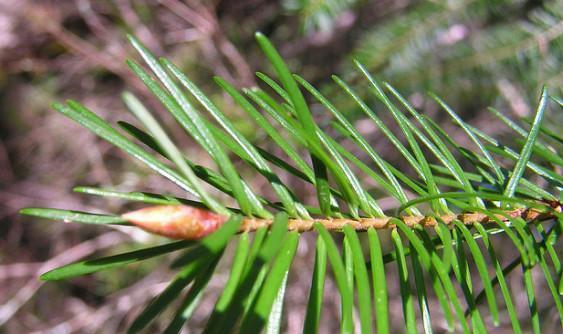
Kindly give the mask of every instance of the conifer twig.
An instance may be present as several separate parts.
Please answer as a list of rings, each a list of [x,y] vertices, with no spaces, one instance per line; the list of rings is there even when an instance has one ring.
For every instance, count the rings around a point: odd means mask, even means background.
[[[127,213],[121,216],[127,221],[149,232],[175,239],[199,239],[215,231],[226,221],[227,217],[204,209],[183,205],[159,205],[145,208]],[[339,218],[288,219],[288,229],[300,232],[312,231],[315,223],[321,223],[327,230],[337,231],[343,229],[347,225],[351,225],[356,231],[365,231],[371,227],[377,229],[389,229],[395,227],[394,220],[399,219],[409,227],[419,225],[425,227],[436,226],[440,220],[448,225],[453,223],[456,219],[466,225],[478,223],[484,224],[494,222],[494,218],[478,212],[456,214],[447,214],[439,216],[425,216],[411,215],[396,217],[389,217],[361,218],[357,219]],[[512,218],[522,218],[527,222],[538,221],[552,218],[555,212],[562,212],[562,205],[558,202],[549,202],[551,210],[543,211],[533,208],[520,208],[504,212],[504,214],[495,214],[495,218],[505,222]],[[266,227],[272,224],[272,220],[247,217],[242,220],[239,231],[254,231],[262,227]]]

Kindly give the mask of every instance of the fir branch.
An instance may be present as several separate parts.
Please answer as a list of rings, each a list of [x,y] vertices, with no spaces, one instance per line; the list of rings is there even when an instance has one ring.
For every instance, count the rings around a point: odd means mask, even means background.
[[[509,222],[514,218],[520,218],[529,223],[555,218],[556,213],[562,213],[562,204],[558,202],[551,202],[547,210],[535,208],[520,208],[509,210],[494,215],[494,218],[487,214],[480,212],[472,212],[456,214],[452,213],[434,216],[430,215],[407,215],[394,217],[390,216],[352,219],[344,218],[289,219],[287,227],[290,231],[306,232],[314,230],[315,223],[323,225],[327,230],[336,231],[342,231],[345,226],[350,226],[357,231],[366,231],[371,228],[378,229],[392,229],[397,227],[394,221],[399,220],[407,226],[413,228],[417,226],[426,227],[435,227],[441,222],[452,227],[456,221],[466,225],[484,224],[499,222]],[[147,231],[170,238],[192,240],[201,238],[219,229],[228,217],[199,208],[182,205],[158,205],[122,214],[123,219]],[[261,228],[272,226],[273,220],[249,217],[244,217],[239,228],[239,232],[253,232]]]

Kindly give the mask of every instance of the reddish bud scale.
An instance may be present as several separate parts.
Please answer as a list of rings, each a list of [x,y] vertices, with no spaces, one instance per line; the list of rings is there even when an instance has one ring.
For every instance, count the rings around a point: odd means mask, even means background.
[[[179,239],[194,240],[202,238],[218,229],[228,218],[204,209],[181,205],[163,205],[145,208],[124,214],[122,218],[130,222],[146,231],[167,237],[173,239]]]

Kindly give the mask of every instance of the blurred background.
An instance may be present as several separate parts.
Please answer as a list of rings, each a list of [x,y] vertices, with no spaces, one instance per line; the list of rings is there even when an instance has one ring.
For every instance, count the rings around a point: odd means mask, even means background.
[[[174,186],[149,172],[124,154],[49,108],[51,102],[72,98],[81,102],[112,123],[121,120],[133,121],[121,102],[120,93],[128,89],[142,98],[167,124],[189,156],[202,164],[210,163],[208,157],[188,139],[180,136],[179,129],[124,64],[126,57],[138,58],[124,39],[127,32],[138,36],[155,54],[168,57],[201,86],[247,136],[257,142],[262,138],[248,119],[216,87],[210,77],[217,74],[241,88],[258,84],[254,71],[271,72],[254,39],[254,32],[261,31],[273,41],[292,69],[317,86],[350,117],[384,157],[395,162],[392,151],[370,122],[363,121],[355,105],[335,88],[329,75],[336,73],[355,86],[365,99],[376,105],[351,60],[357,59],[380,79],[387,80],[404,93],[415,106],[440,123],[448,133],[457,133],[445,114],[425,95],[428,90],[437,93],[468,121],[490,135],[501,138],[510,132],[485,109],[491,105],[515,119],[532,116],[543,83],[560,96],[563,79],[562,66],[563,3],[559,1],[395,0],[291,0],[273,1],[253,0],[223,1],[176,0],[58,1],[0,0],[0,333],[55,332],[109,333],[123,331],[142,306],[164,287],[171,274],[163,261],[147,261],[128,270],[109,271],[65,282],[43,284],[36,279],[39,273],[93,254],[106,255],[162,241],[141,232],[33,220],[16,215],[21,207],[36,206],[118,213],[129,208],[119,201],[108,201],[71,193],[75,185],[91,185],[127,191],[166,192],[182,196]],[[305,237],[301,243],[286,297],[285,330],[290,333],[301,331],[307,297],[314,251]],[[322,330],[330,331],[338,328],[338,297],[328,292]],[[190,329],[198,332],[213,304],[214,296],[207,296],[190,323]],[[561,111],[547,115],[546,126],[563,124]],[[313,108],[321,125],[330,122],[321,108]],[[224,278],[218,274],[210,284],[219,294]],[[311,203],[316,203],[311,188],[299,194]],[[400,299],[394,298],[391,305],[400,310]],[[250,184],[260,190],[262,179]],[[554,310],[543,310],[548,321]],[[402,314],[396,314],[398,326],[402,323]],[[517,297],[515,305],[526,306]],[[467,143],[462,135],[454,139]]]

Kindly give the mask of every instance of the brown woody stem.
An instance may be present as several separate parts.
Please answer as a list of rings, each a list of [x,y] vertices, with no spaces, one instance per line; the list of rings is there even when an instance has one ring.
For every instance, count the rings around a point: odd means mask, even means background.
[[[436,226],[440,220],[447,225],[452,224],[456,219],[466,225],[471,225],[477,223],[486,224],[495,220],[484,213],[463,213],[458,215],[454,214],[443,215],[436,218],[432,216],[413,216],[391,217],[348,219],[290,219],[288,223],[288,229],[301,232],[309,231],[313,229],[315,223],[319,223],[329,230],[341,230],[346,225],[351,225],[356,231],[364,231],[371,227],[377,229],[387,229],[395,227],[394,220],[399,219],[409,227],[419,225],[423,227],[429,227]],[[498,220],[506,222],[513,218],[522,218],[528,222],[549,219],[554,217],[553,212],[542,212],[538,210],[522,208],[495,215]],[[251,218],[245,218],[240,227],[240,231],[254,231],[261,227],[269,226],[272,222],[272,220]],[[552,209],[557,212],[561,212],[561,204]]]

